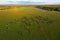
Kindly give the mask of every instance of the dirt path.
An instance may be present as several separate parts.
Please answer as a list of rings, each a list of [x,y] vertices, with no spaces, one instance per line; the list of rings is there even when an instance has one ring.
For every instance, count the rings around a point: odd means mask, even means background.
[[[50,40],[49,34],[48,33],[46,29],[45,28],[43,23],[41,23],[41,27],[40,27],[42,32],[44,35],[46,39],[46,40]]]

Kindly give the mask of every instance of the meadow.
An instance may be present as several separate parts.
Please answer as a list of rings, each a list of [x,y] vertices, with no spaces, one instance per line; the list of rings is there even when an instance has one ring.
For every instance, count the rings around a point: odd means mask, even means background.
[[[56,11],[45,10],[38,8],[35,7],[39,5],[3,5],[4,6],[0,5],[0,40],[60,40],[60,12]],[[54,6],[51,5],[49,5],[46,7],[50,6],[49,7],[55,8],[55,6],[56,6],[57,6],[57,7],[56,8],[60,8],[60,6],[58,6],[57,5]],[[43,6],[44,8],[45,6],[46,5]],[[40,5],[41,6],[43,5]]]

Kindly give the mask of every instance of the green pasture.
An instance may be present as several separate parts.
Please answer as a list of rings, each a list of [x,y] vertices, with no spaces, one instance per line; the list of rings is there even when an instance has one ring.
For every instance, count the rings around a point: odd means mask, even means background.
[[[16,7],[18,6],[13,6],[6,8],[5,7],[7,6],[4,7],[5,9],[2,9],[2,7],[0,7],[0,40],[60,40],[60,12],[53,11],[49,11],[36,8],[33,6],[24,6]]]

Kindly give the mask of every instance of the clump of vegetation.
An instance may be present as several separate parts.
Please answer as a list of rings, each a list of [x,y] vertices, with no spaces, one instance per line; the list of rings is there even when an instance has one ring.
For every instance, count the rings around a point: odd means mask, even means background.
[[[21,23],[25,29],[26,28],[28,30],[31,28],[29,27],[36,26],[39,28],[41,23],[45,24],[43,23],[50,24],[54,23],[50,20],[41,16],[33,16],[31,17],[24,17],[21,19]],[[29,33],[31,31],[30,29]]]
[[[52,7],[40,6],[36,6],[36,8],[38,8],[51,11],[56,11],[60,12],[60,8],[56,7]]]
[[[38,30],[41,30],[45,37],[46,35],[48,38],[48,34],[46,30],[43,26],[45,24],[52,24],[53,22],[47,18],[45,18],[41,16],[37,16],[27,17],[28,16],[21,18],[21,24],[25,29],[27,32],[31,34],[33,32],[31,31],[35,32],[32,30],[38,31],[36,32],[41,32]],[[43,25],[42,26],[42,24],[43,24]],[[46,37],[46,39],[47,39],[47,38]]]

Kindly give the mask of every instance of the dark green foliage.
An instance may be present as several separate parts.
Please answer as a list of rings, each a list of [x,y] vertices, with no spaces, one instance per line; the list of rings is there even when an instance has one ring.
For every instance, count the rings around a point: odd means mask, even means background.
[[[40,9],[52,11],[56,11],[60,12],[60,9],[58,8],[47,7],[41,6],[37,6],[35,7]]]

